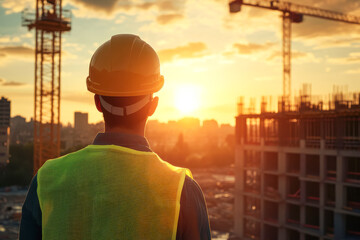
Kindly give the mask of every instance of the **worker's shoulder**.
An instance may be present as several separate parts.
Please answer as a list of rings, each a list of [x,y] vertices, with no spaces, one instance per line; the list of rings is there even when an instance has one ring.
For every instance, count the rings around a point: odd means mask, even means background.
[[[192,178],[190,176],[186,175],[184,183],[184,189],[185,187],[193,190],[194,191],[201,192],[202,194],[202,190],[198,183]]]
[[[204,202],[204,198],[202,190],[198,183],[195,180],[188,176],[186,176],[185,179],[183,187],[182,194],[181,198],[182,202],[192,202],[194,201],[199,203]]]
[[[83,154],[86,148],[86,147],[83,148],[78,150],[70,153],[68,153],[62,156],[55,158],[47,160],[40,169],[49,168],[56,166],[59,164],[64,164],[68,161],[70,160],[70,161],[80,155]]]
[[[151,158],[160,159],[154,152],[150,151],[141,151],[130,148],[125,147],[116,145],[90,145],[78,150],[56,158],[47,160],[41,168],[43,169],[50,168],[54,168],[59,166],[64,167],[68,166],[69,167],[73,167],[77,165],[83,165],[85,160],[88,164],[90,161],[95,159],[97,161],[99,159],[107,160],[111,159],[112,160],[122,158],[125,156],[140,156],[145,160]]]

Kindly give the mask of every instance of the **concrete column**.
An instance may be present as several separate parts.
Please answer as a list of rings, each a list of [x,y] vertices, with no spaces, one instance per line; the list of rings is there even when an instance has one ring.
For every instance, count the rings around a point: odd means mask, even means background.
[[[244,205],[243,201],[244,179],[244,167],[243,169],[245,159],[244,158],[244,147],[243,149],[244,139],[242,138],[241,137],[240,144],[236,146],[235,159],[235,194],[234,217],[234,230],[235,234],[239,237],[243,237],[244,235],[244,228],[243,230],[244,222],[244,216],[243,209],[244,209],[243,205]]]
[[[264,138],[261,138],[261,144],[260,163],[261,181],[260,191],[261,199],[261,222],[260,235],[260,239],[265,240],[266,240],[266,238],[264,232],[264,213],[265,205],[264,198],[265,194],[264,181],[264,165],[265,159],[263,148],[264,150]]]
[[[334,215],[334,239],[345,239],[345,224],[346,218],[345,220],[345,215],[341,213],[335,212]]]
[[[320,176],[319,191],[320,189],[319,195],[320,199],[319,200],[320,205],[319,220],[320,226],[319,224],[320,229],[319,229],[321,234],[324,235],[325,233],[325,208],[324,210],[325,202],[325,186],[324,182],[326,169],[325,170],[326,166],[325,162],[326,160],[324,153],[325,149],[325,142],[326,141],[322,140],[320,142],[320,148],[321,146],[319,159],[320,171]]]
[[[337,167],[336,172],[336,184],[335,188],[336,193],[335,200],[336,209],[338,210],[342,210],[345,205],[345,201],[344,203],[345,197],[345,191],[344,187],[343,182],[345,178],[345,170],[346,172],[345,163],[345,158],[339,154],[338,153],[336,160],[337,163],[336,164]]]
[[[285,174],[286,170],[286,154],[282,148],[278,150],[278,166],[279,176],[278,174],[279,181],[278,179],[279,192],[282,199],[286,199],[286,178]],[[279,204],[279,210],[278,214],[279,218],[279,223],[282,227],[279,228],[278,235],[278,239],[286,239],[286,231],[284,227],[283,227],[286,223],[286,205],[285,201],[281,201]]]
[[[345,215],[338,211],[342,210],[346,203],[345,201],[346,199],[346,195],[345,197],[346,192],[344,188],[343,182],[345,178],[345,174],[346,168],[345,158],[338,151],[338,154],[336,160],[337,167],[336,172],[336,184],[335,189],[336,187],[335,206],[337,211],[335,211],[334,216],[334,233],[335,239],[345,239]]]
[[[302,232],[300,232],[300,240],[305,240],[305,234]]]
[[[305,207],[306,197],[306,186],[305,181],[301,180],[300,183],[300,224],[301,226],[305,224],[305,217],[306,211]],[[300,178],[304,178],[306,174],[306,157],[304,153],[300,154]],[[305,140],[300,140],[300,145],[303,150],[305,147]],[[304,239],[303,233],[301,236],[301,239]]]

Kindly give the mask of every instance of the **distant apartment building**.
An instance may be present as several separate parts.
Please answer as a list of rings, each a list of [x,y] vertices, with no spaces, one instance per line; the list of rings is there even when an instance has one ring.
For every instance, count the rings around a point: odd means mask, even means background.
[[[10,102],[7,98],[1,97],[0,102],[0,167],[2,167],[6,165],[9,161],[9,155],[10,135]]]
[[[354,94],[351,100],[342,98],[341,95],[334,96],[325,109],[326,102],[311,103],[306,96],[301,96],[296,108],[292,110],[285,108],[282,101],[278,112],[268,112],[263,108],[261,114],[239,112],[236,121],[236,156],[235,171],[236,175],[235,194],[235,232],[240,239],[277,240],[356,239],[360,239],[360,94]]]
[[[88,122],[88,113],[76,112],[74,112],[74,130],[71,135],[63,136],[62,138],[64,142],[62,145],[63,145],[63,147],[67,148],[70,146],[79,146],[86,145],[91,143],[93,139],[93,134],[90,130],[90,126]]]
[[[74,130],[81,133],[82,132],[86,131],[88,127],[88,113],[76,112],[74,112]]]
[[[34,124],[33,119],[27,122],[25,118],[21,116],[17,115],[17,116],[11,118],[10,126],[11,130],[10,141],[11,139],[10,144],[26,144],[31,143],[33,142],[34,128]]]

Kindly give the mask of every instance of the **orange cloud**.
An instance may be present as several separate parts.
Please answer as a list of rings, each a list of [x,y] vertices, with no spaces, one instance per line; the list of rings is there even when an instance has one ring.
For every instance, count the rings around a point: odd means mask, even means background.
[[[350,47],[359,48],[360,46],[360,36],[358,37],[353,37],[349,38],[348,36],[344,36],[339,38],[330,37],[326,37],[320,40],[318,45],[314,48],[317,49],[329,48],[342,47]]]
[[[312,0],[290,0],[290,2],[291,2],[302,5],[316,7],[314,8],[319,8],[329,10],[346,13],[350,13],[357,9],[360,9],[360,2],[357,0],[320,0],[315,2]]]
[[[161,62],[170,62],[176,59],[177,59],[198,58],[206,55],[205,50],[207,50],[207,47],[205,43],[201,42],[191,42],[187,44],[187,45],[175,47],[176,48],[165,49],[158,51],[159,59],[160,57]]]
[[[247,57],[248,58],[265,60],[269,62],[276,61],[282,58],[282,51],[277,49],[282,47],[276,45],[279,45],[275,42],[267,42],[262,44],[254,43],[234,43],[231,50],[225,52],[222,54],[226,57],[232,56],[236,54]],[[302,52],[300,51],[292,50],[291,58],[299,63],[306,62],[317,62],[320,60],[314,56],[313,53]]]
[[[271,49],[277,43],[272,42],[268,42],[263,44],[249,43],[235,43],[234,42],[233,47],[237,50],[238,54],[251,54],[259,52],[267,51]]]
[[[134,6],[139,9],[147,10],[153,7],[157,7],[160,11],[177,11],[183,9],[183,7],[186,1],[164,0],[156,0],[158,1],[147,2],[141,3]]]
[[[164,15],[159,15],[156,20],[159,24],[164,25],[172,23],[181,19],[185,17],[181,14],[162,14]]]
[[[92,9],[93,10],[105,12],[109,14],[114,12],[115,10],[120,9],[127,10],[131,8],[132,6],[131,2],[127,0],[121,0],[123,1],[115,0],[104,0],[100,1],[96,0],[74,0],[74,2],[86,8]]]
[[[350,24],[321,19],[308,17],[309,18],[304,18],[304,22],[297,24],[292,24],[293,34],[294,38],[317,38],[327,36],[349,36],[350,34],[359,35],[360,29],[360,25]]]
[[[360,52],[352,52],[354,53],[350,53],[348,57],[336,58],[332,58],[328,59],[329,64],[330,63],[337,64],[356,64],[360,63]]]
[[[139,11],[139,10],[146,11],[154,8],[158,10],[160,21],[163,19],[162,14],[169,15],[175,15],[183,11],[186,1],[168,0],[152,0],[148,1],[142,0],[138,1],[134,0],[105,0],[101,1],[95,0],[75,0],[71,2],[69,1],[70,4],[73,4],[78,8],[73,11],[76,16],[85,17],[94,17],[93,14],[97,12],[96,17],[101,18],[113,18],[116,14],[120,13]]]
[[[303,23],[297,24],[293,24],[293,33],[294,37],[307,38],[316,38],[324,36],[335,36],[344,35],[348,36],[351,34],[359,35],[360,29],[360,25],[351,24],[318,18],[306,16],[305,15]],[[302,5],[309,6],[326,10],[334,11],[342,13],[360,16],[360,1],[356,0],[323,0],[319,1],[307,0],[292,0],[290,1]]]
[[[29,47],[23,46],[2,46],[4,47],[0,47],[0,56],[3,57],[10,55],[23,56],[30,57],[28,56],[33,56],[34,52],[34,49]]]
[[[319,58],[316,58],[313,53],[299,51],[293,50],[291,53],[291,59],[298,63],[311,62],[319,62]],[[278,59],[282,58],[282,52],[280,51],[273,51],[266,59],[266,60],[271,61],[275,61]]]
[[[6,79],[0,78],[0,86],[4,86],[13,87],[26,85],[26,84],[22,82],[10,81],[8,81],[4,80]]]

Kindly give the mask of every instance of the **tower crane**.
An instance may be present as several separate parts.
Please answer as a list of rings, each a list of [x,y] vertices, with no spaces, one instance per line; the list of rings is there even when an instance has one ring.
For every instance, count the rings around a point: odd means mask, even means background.
[[[39,169],[46,160],[60,156],[60,103],[61,57],[61,37],[62,33],[71,30],[71,12],[62,8],[62,0],[36,0],[36,12],[33,13],[26,9],[22,13],[22,26],[26,26],[30,30],[35,29],[35,70],[34,103],[34,174]]]
[[[282,46],[283,68],[283,101],[286,107],[290,105],[291,87],[291,23],[302,23],[304,15],[336,21],[354,24],[360,24],[360,17],[341,13],[297,4],[294,3],[276,0],[231,0],[229,3],[229,7],[230,13],[236,13],[241,11],[242,5],[256,7],[270,10],[274,10],[282,12],[282,17],[283,21],[282,26],[283,35]]]

